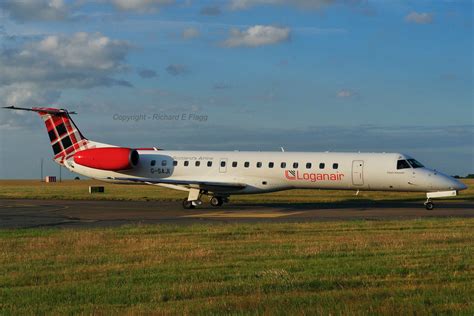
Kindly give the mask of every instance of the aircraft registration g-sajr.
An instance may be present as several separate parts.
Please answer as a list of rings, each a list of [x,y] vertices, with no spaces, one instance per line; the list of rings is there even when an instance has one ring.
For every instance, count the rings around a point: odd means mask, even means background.
[[[69,115],[77,113],[61,109],[40,107],[28,108],[20,108],[12,106],[7,109],[32,111],[38,113],[45,123],[54,153],[54,161],[73,172],[98,180],[121,183],[149,184],[189,192],[188,196],[183,202],[183,208],[193,208],[201,203],[202,195],[209,196],[211,206],[221,206],[231,195],[264,193],[292,189],[313,189],[427,192],[427,199],[425,205],[428,210],[434,209],[432,198],[456,196],[459,191],[467,188],[465,184],[449,176],[428,168],[410,156],[398,153],[347,153],[313,152],[249,152],[227,151],[173,151],[154,148],[127,148],[91,141],[84,137]]]

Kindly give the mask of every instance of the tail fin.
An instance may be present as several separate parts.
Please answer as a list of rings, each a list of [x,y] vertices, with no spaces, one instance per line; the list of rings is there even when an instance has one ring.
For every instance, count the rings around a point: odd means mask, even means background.
[[[77,151],[92,147],[96,147],[96,143],[90,141],[84,137],[70,117],[71,114],[77,114],[74,112],[70,112],[64,109],[48,108],[43,107],[23,108],[11,106],[9,107],[4,107],[8,109],[30,111],[37,112],[44,121],[54,153],[54,160],[63,165],[64,160],[70,157]]]

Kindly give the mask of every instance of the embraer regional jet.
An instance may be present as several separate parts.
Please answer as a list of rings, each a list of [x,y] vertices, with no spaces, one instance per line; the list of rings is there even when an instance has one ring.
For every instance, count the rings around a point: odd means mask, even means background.
[[[183,202],[183,207],[189,209],[201,204],[201,198],[205,195],[210,197],[210,204],[217,207],[228,201],[229,196],[239,194],[254,194],[293,189],[313,189],[427,192],[427,199],[425,205],[428,210],[434,209],[432,198],[454,196],[460,191],[468,188],[464,184],[449,176],[425,167],[412,157],[398,153],[341,153],[319,152],[250,152],[228,151],[172,151],[155,148],[125,148],[96,142],[86,139],[76,126],[69,115],[77,113],[61,109],[37,107],[33,108],[20,108],[12,106],[6,108],[16,110],[23,110],[37,112],[45,123],[54,153],[54,161],[73,172],[98,180],[120,183],[150,184],[188,192],[188,196]]]

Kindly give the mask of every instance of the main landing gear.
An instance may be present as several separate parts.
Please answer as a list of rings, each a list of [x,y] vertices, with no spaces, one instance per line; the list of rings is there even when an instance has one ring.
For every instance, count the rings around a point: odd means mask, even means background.
[[[182,205],[184,209],[193,209],[197,206],[201,205],[202,203],[201,199],[202,195],[206,195],[209,193],[206,191],[195,189],[191,189],[189,192],[189,196],[182,201]],[[223,205],[224,203],[228,202],[228,197],[226,196],[211,196],[210,199],[210,205],[214,207],[219,207]]]
[[[186,197],[182,202],[183,208],[186,209],[194,209],[197,205],[196,201],[188,201],[188,200]]]
[[[225,202],[228,202],[228,199],[223,197],[218,196],[214,196],[210,198],[210,205],[214,207],[218,207],[222,206]],[[184,209],[193,209],[197,206],[201,205],[202,201],[201,200],[189,201],[187,197],[182,201],[182,205]]]
[[[224,199],[222,197],[214,196],[210,199],[210,202],[211,206],[216,207],[222,206],[224,202]]]

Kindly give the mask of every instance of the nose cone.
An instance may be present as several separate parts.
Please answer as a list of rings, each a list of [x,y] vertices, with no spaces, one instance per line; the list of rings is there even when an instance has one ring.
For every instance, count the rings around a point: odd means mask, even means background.
[[[438,190],[454,190],[459,191],[467,189],[467,185],[466,185],[462,182],[452,177],[442,173],[436,172],[434,177],[433,180],[433,187],[437,187]]]
[[[454,189],[459,191],[464,190],[468,188],[467,185],[460,181],[455,179],[453,179],[454,181]]]
[[[450,189],[459,191],[467,189],[467,185],[466,185],[462,182],[456,179],[449,176],[446,176],[447,184],[449,188]]]

